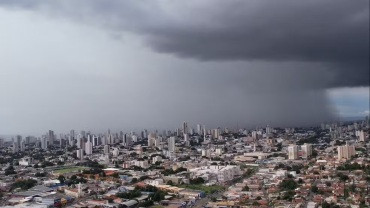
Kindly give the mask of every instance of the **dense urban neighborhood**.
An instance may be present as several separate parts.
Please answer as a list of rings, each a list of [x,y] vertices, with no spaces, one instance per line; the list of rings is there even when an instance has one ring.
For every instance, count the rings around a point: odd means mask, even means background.
[[[294,208],[305,207],[311,208],[358,207],[370,207],[370,166],[369,117],[362,120],[321,124],[321,126],[306,128],[281,128],[268,126],[254,129],[234,129],[222,128],[208,129],[203,125],[190,126],[186,121],[177,129],[173,131],[144,130],[138,133],[111,132],[99,133],[72,130],[68,133],[57,134],[51,130],[39,137],[20,135],[0,140],[1,151],[0,164],[1,207],[38,207],[42,208],[57,207],[122,207],[126,208],[145,207],[201,208],[206,207],[269,207]]]

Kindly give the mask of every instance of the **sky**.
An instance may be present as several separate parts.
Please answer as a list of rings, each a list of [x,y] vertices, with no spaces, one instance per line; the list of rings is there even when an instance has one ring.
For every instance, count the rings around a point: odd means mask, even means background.
[[[179,127],[184,120],[194,127],[198,122],[212,128],[227,126],[253,128],[257,126],[299,126],[316,125],[322,122],[337,120],[342,117],[363,117],[369,114],[369,1],[323,0],[302,1],[288,0],[277,1],[259,0],[222,0],[186,1],[152,0],[148,1],[60,0],[49,1],[33,0],[2,0],[0,6],[0,134],[39,134],[51,129],[57,132],[66,132],[72,129],[94,131],[144,129],[173,129]]]

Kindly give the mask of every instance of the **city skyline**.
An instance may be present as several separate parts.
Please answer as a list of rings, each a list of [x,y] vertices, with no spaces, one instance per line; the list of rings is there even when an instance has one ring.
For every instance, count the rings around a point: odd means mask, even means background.
[[[0,208],[271,208],[370,208],[370,29],[369,0],[176,0],[0,0]]]

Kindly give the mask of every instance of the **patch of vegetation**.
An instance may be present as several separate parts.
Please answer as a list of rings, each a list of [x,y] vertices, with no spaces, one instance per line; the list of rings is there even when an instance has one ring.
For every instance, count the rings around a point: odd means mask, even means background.
[[[27,190],[33,187],[37,184],[37,181],[32,179],[29,179],[25,180],[21,180],[17,181],[11,185],[11,189],[13,190],[17,188],[21,188],[23,190]]]
[[[196,177],[198,178],[192,179],[189,180],[190,184],[202,184],[206,181],[202,178],[200,177]]]
[[[67,181],[67,185],[70,186],[74,184],[85,183],[88,181],[86,179],[82,177],[78,177],[75,175],[71,176],[71,178]]]
[[[223,186],[216,185],[208,186],[203,185],[199,184],[198,185],[192,184],[185,184],[183,185],[179,185],[179,187],[184,188],[195,190],[197,190],[205,192],[207,194],[212,194],[218,191],[221,191],[225,189]]]
[[[116,195],[117,197],[127,199],[133,199],[137,197],[140,197],[141,195],[141,191],[137,189],[127,192],[121,193],[117,193]]]
[[[166,176],[171,175],[185,171],[187,171],[187,169],[182,167],[178,168],[176,170],[170,169],[166,169],[161,172],[162,174]]]
[[[337,167],[337,170],[345,171],[346,170],[352,171],[357,170],[363,170],[370,169],[370,166],[361,165],[356,162],[351,164],[350,163],[346,163],[342,165]]]
[[[340,208],[340,206],[333,203],[328,204],[330,203],[327,202],[325,200],[322,204],[322,208]]]
[[[35,177],[46,177],[47,176],[47,172],[37,172],[35,175]]]
[[[43,163],[42,161],[41,167],[44,168],[50,166],[54,166],[54,163],[53,163],[49,161],[44,161]]]
[[[292,201],[293,197],[294,199],[295,191],[291,190],[290,190],[288,191],[287,191],[284,193],[282,198],[283,200]]]
[[[289,178],[284,180],[279,184],[279,187],[283,190],[287,190],[287,191],[296,189],[298,186],[298,185],[293,179]]]
[[[16,174],[16,173],[13,166],[9,166],[5,171],[5,175],[9,175]]]
[[[69,173],[74,172],[78,172],[82,170],[86,170],[87,168],[85,167],[77,166],[73,166],[71,167],[67,167],[56,170],[54,170],[54,173],[61,174]]]

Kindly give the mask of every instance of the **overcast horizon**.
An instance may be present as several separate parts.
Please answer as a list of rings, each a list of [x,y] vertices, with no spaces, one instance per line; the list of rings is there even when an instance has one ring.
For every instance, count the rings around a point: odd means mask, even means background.
[[[302,1],[285,0],[274,2],[265,0],[197,1],[148,1],[58,0],[52,1],[30,0],[5,0],[0,2],[0,135],[29,134],[41,134],[51,129],[59,133],[82,129],[101,132],[106,130],[175,129],[185,120],[191,125],[204,124],[207,128],[228,127],[284,126],[307,126],[348,117],[364,117],[369,115],[369,1],[324,0]]]

